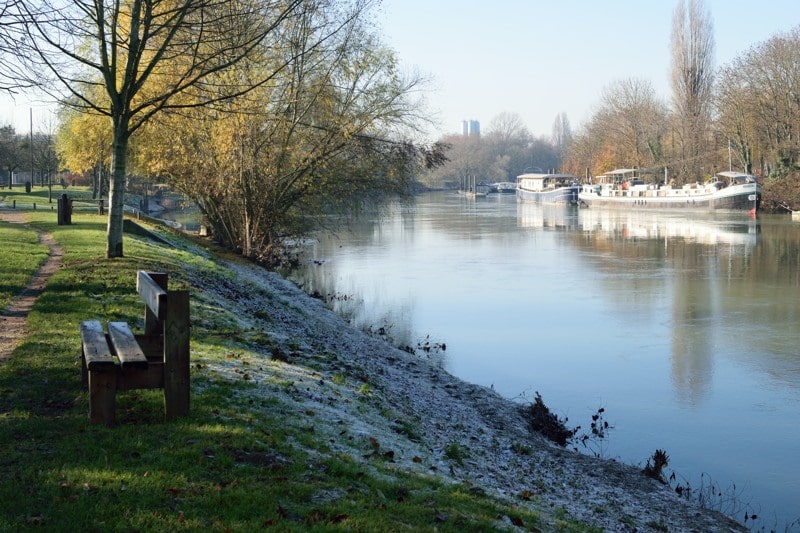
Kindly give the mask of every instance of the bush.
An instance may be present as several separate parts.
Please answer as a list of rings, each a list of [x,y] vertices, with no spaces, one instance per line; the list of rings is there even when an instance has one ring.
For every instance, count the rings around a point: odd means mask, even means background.
[[[534,402],[527,407],[527,415],[532,429],[540,433],[550,440],[563,447],[567,444],[568,440],[574,436],[577,430],[571,429],[566,426],[567,419],[562,420],[552,413],[544,403],[540,395],[537,390]]]

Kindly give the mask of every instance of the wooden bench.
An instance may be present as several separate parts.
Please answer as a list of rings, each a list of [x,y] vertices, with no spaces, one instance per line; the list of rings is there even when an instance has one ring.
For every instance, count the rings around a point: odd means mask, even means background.
[[[82,384],[89,392],[90,418],[92,423],[112,424],[115,420],[116,391],[139,389],[164,389],[166,419],[189,414],[189,340],[190,328],[188,291],[167,290],[168,277],[167,273],[151,273],[139,271],[137,275],[137,290],[145,304],[144,334],[134,334],[126,322],[108,322],[108,333],[104,333],[101,322],[97,320],[84,321],[80,327],[82,346]]]

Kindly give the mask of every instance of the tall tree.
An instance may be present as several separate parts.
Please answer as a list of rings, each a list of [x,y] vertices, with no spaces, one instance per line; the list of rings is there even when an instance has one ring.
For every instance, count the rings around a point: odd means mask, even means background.
[[[717,121],[716,127],[728,148],[729,161],[727,165],[732,168],[735,162],[737,168],[748,173],[752,172],[754,151],[759,143],[759,129],[756,124],[754,113],[757,105],[758,95],[753,93],[752,87],[744,76],[740,65],[734,63],[721,69],[718,74],[717,79],[715,101]]]
[[[481,138],[479,145],[479,167],[478,174],[488,182],[513,181],[526,167],[531,165],[531,158],[533,138],[519,115],[511,112],[502,112],[490,120],[486,133]]]
[[[662,148],[667,112],[665,106],[656,96],[652,85],[646,80],[631,78],[616,82],[604,90],[601,106],[591,121],[595,124],[590,131],[602,136],[604,144],[614,166],[634,166],[639,168],[660,165],[663,161]]]
[[[504,145],[508,145],[516,143],[521,139],[525,141],[529,140],[530,135],[521,117],[518,113],[506,112],[502,112],[491,119],[486,133],[490,133],[494,135],[499,142]]]
[[[552,132],[553,143],[557,150],[561,160],[563,160],[569,145],[572,140],[572,132],[569,120],[566,113],[562,112],[557,115],[554,121]]]
[[[317,8],[286,22],[264,59],[286,65],[271,81],[247,95],[210,110],[200,108],[179,113],[165,113],[146,127],[146,139],[141,139],[136,150],[143,170],[166,177],[168,182],[197,202],[219,241],[249,257],[272,263],[286,236],[297,236],[323,218],[314,214],[345,213],[361,204],[389,194],[407,192],[418,157],[429,153],[401,139],[403,132],[410,131],[421,111],[413,97],[422,80],[400,75],[394,54],[383,46],[369,24],[368,13],[373,1],[344,2],[333,0],[317,0]],[[262,72],[237,69],[237,77],[258,78]]]
[[[297,0],[20,0],[15,11],[16,21],[24,25],[26,37],[15,44],[26,49],[19,58],[26,63],[29,79],[63,103],[105,116],[110,120],[112,135],[111,156],[112,176],[110,189],[106,256],[113,257],[123,256],[122,224],[128,149],[131,136],[154,116],[167,109],[211,105],[247,92],[270,78],[274,72],[269,72],[261,79],[241,83],[239,79],[225,76],[226,71],[251,59],[268,37],[279,30],[281,24],[296,12],[304,2]],[[194,96],[190,99],[179,98],[187,93]]]
[[[672,64],[671,73],[672,99],[677,123],[675,129],[678,160],[674,166],[678,173],[678,178],[683,181],[700,177],[703,166],[711,116],[712,96],[714,77],[714,49],[713,22],[703,0],[680,0],[674,12],[671,37]]]

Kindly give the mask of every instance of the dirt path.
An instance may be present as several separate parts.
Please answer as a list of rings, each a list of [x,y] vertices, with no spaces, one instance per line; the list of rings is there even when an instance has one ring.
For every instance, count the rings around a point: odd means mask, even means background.
[[[51,250],[48,258],[26,287],[14,298],[9,306],[0,312],[0,361],[8,359],[16,347],[27,335],[27,317],[36,299],[43,290],[48,278],[60,268],[63,250],[50,234],[36,230],[39,234],[39,242],[45,244]],[[25,225],[23,212],[0,210],[0,220]]]

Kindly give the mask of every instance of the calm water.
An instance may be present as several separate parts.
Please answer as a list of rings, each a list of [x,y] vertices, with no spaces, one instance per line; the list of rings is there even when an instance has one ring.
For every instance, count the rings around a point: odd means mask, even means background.
[[[436,193],[420,197],[414,206],[394,208],[387,217],[362,223],[337,238],[322,238],[309,252],[315,260],[292,275],[308,290],[336,296],[334,306],[360,327],[386,330],[395,344],[415,346],[426,339],[446,343],[446,352],[439,355],[446,370],[468,381],[491,387],[508,398],[530,401],[538,390],[548,406],[572,424],[588,426],[592,414],[601,406],[614,429],[599,451],[605,456],[640,465],[658,448],[666,449],[677,477],[697,490],[712,483],[724,493],[713,505],[728,513],[758,513],[766,527],[783,527],[800,516],[800,225],[784,217],[760,216],[756,222],[743,214],[719,216],[639,213],[537,206],[518,202],[512,194],[469,199],[454,194]]]

